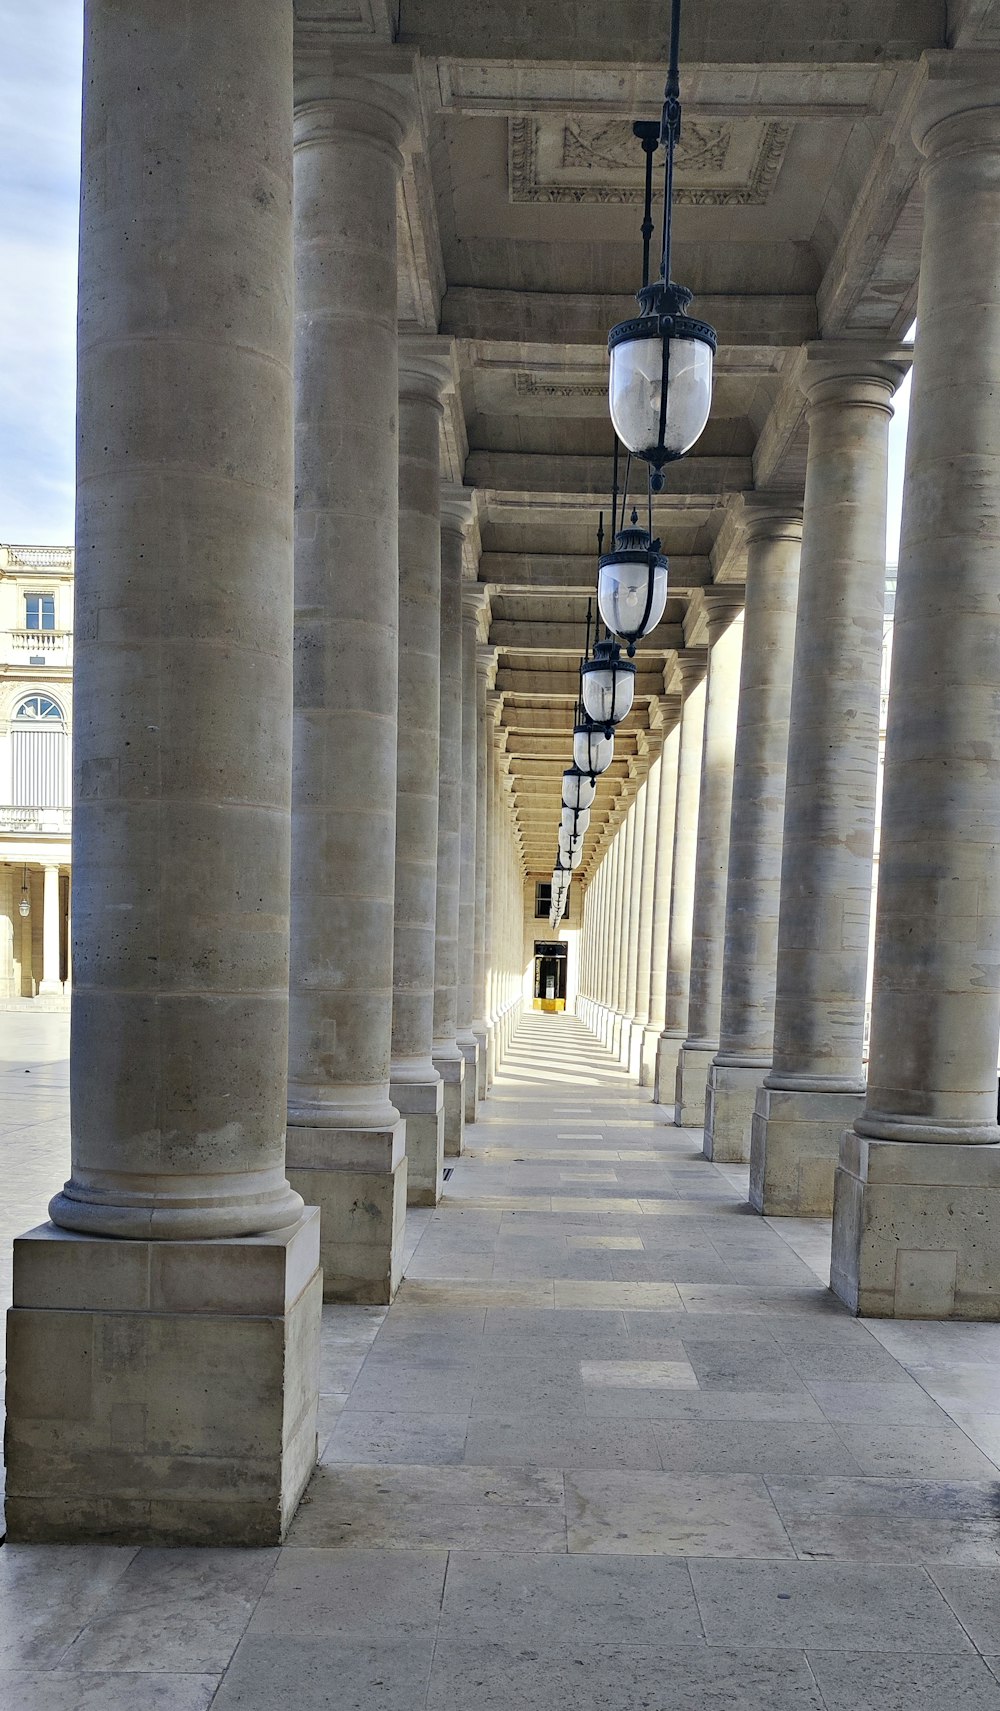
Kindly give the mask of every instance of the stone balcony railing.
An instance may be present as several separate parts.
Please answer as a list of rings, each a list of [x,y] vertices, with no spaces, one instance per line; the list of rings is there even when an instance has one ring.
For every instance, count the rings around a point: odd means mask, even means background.
[[[53,629],[19,629],[6,632],[6,638],[0,633],[0,657],[6,656],[8,663],[23,664],[32,659],[43,659],[47,665],[69,665],[72,660],[72,631]]]
[[[0,834],[35,834],[69,836],[71,828],[71,810],[68,806],[58,807],[41,807],[0,805]]]

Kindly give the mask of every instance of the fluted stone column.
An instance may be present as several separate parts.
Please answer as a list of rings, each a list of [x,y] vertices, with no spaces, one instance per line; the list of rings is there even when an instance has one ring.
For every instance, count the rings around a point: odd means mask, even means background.
[[[778,933],[773,1066],[757,1096],[751,1135],[751,1205],[766,1214],[830,1215],[839,1136],[860,1108],[865,1083],[862,1058],[872,870],[884,601],[887,438],[894,393],[907,359],[884,346],[847,343],[811,346],[803,385],[808,399],[809,441],[791,698]]]
[[[62,993],[62,985],[60,978],[60,915],[59,868],[57,864],[46,864],[44,868],[43,887],[43,912],[42,975],[39,987],[39,996]]]
[[[664,738],[660,759],[653,893],[651,913],[648,1022],[643,1032],[639,1085],[652,1085],[655,1075],[657,1045],[664,1025],[671,882],[677,793],[677,778],[680,747],[680,718]]]
[[[451,354],[446,342],[418,337],[401,341],[399,357],[399,625],[406,643],[399,648],[393,978],[390,1097],[406,1123],[407,1201],[409,1205],[436,1205],[443,1186],[444,1130],[443,1082],[432,1061],[437,887],[441,605],[440,442],[443,394],[451,381]]]
[[[478,1091],[478,1041],[473,1028],[476,987],[476,939],[478,770],[477,650],[484,593],[476,583],[462,588],[461,664],[462,706],[459,939],[458,956],[458,1043],[465,1059],[464,1118],[466,1123],[475,1122]]]
[[[630,854],[626,992],[619,1060],[626,1069],[631,1061],[632,1041],[637,1009],[638,985],[638,955],[642,894],[642,872],[645,841],[646,787],[643,777],[647,763],[644,755],[636,769],[637,776],[641,778],[632,807],[632,833]]]
[[[321,1206],[325,1297],[378,1303],[391,1300],[399,1281],[406,1200],[404,1125],[389,1093],[393,990],[398,628],[398,378],[396,268],[396,196],[411,105],[408,90],[389,81],[343,74],[340,48],[303,66],[296,88],[296,592],[291,991],[288,1139],[291,1180]]]
[[[649,768],[644,789],[644,811],[639,883],[640,896],[638,920],[635,1004],[633,1019],[628,1069],[637,1082],[641,1082],[641,1065],[644,1034],[649,1021],[653,901],[659,808],[659,788],[661,768],[659,733],[651,733],[646,739]]]
[[[709,646],[693,907],[688,1032],[678,1057],[676,1077],[675,1122],[678,1126],[701,1128],[704,1124],[708,1072],[719,1042],[728,855],[742,640],[742,587],[705,590]]]
[[[486,1093],[488,1026],[486,992],[487,968],[487,858],[489,737],[487,728],[493,724],[488,705],[490,692],[496,669],[496,651],[479,645],[476,654],[476,832],[473,1007],[472,1031],[477,1045],[476,1076],[476,1100],[482,1100]]]
[[[928,80],[913,132],[923,155],[924,225],[885,761],[869,1081],[865,1106],[844,1138],[836,1182],[831,1287],[856,1312],[883,1317],[1000,1319],[1000,1130],[997,1125],[997,1051],[1000,1010],[1000,703],[997,662],[1000,657],[1000,439],[997,432],[1000,366],[1000,54],[928,54]]]
[[[801,508],[750,498],[747,502],[745,615],[730,834],[719,1048],[709,1071],[703,1153],[718,1162],[746,1163],[750,1155],[750,1130],[757,1090],[771,1064],[783,821],[795,620],[802,532]]]
[[[458,1044],[459,934],[462,784],[462,571],[464,532],[473,519],[473,498],[464,490],[447,487],[441,493],[440,704],[438,798],[438,858],[436,904],[434,1032],[433,1061],[443,1081],[444,1138],[445,1156],[459,1156],[463,1150],[465,1058]]]
[[[681,713],[670,905],[670,915],[663,1029],[657,1046],[653,1102],[669,1105],[671,1122],[676,1099],[677,1062],[686,1037],[691,964],[692,924],[697,850],[698,816],[705,714],[707,655],[688,649],[677,657],[684,698]]]
[[[489,1090],[495,1074],[496,985],[498,961],[498,883],[497,874],[498,852],[498,767],[497,744],[499,720],[502,712],[502,697],[491,692],[487,697],[487,707],[486,852],[485,938],[486,947],[484,1016],[486,1021],[485,1090]]]
[[[292,594],[292,11],[257,0],[205,0],[197,8],[87,0],[80,262],[73,871],[76,948],[71,1051],[72,1175],[43,1225],[16,1242],[7,1367],[7,1534],[9,1541],[279,1544],[315,1459],[319,1315],[318,1220],[285,1181]]]

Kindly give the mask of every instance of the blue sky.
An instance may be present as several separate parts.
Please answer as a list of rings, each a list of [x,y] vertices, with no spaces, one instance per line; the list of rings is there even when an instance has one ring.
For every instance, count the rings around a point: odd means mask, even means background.
[[[74,405],[74,351],[82,25],[82,0],[0,0],[0,314],[0,541],[62,545],[73,539]],[[887,558],[897,558],[909,380],[900,391],[890,437],[890,478]]]

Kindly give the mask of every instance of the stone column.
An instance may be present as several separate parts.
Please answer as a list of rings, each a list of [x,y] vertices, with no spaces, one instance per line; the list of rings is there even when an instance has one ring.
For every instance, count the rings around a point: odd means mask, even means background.
[[[730,834],[719,1049],[710,1068],[706,1106],[704,1153],[718,1162],[746,1163],[750,1155],[750,1130],[757,1090],[771,1063],[782,841],[791,682],[802,527],[801,508],[747,498],[745,615]]]
[[[627,1003],[628,979],[628,950],[631,892],[631,859],[634,816],[634,797],[624,812],[618,835],[618,885],[612,949],[613,965],[613,1028],[611,1048],[615,1056],[619,1056]]]
[[[438,803],[438,857],[436,907],[434,1032],[433,1061],[443,1081],[445,1156],[459,1156],[463,1150],[465,1058],[457,1042],[458,1018],[462,776],[462,571],[464,532],[473,519],[473,496],[461,489],[446,487],[441,494],[441,650]]]
[[[479,1043],[473,1030],[476,989],[476,917],[478,768],[477,657],[484,592],[477,584],[462,587],[461,662],[462,698],[459,931],[458,958],[458,1043],[465,1059],[464,1116],[466,1124],[476,1121]]]
[[[60,914],[59,865],[46,864],[44,868],[43,911],[43,946],[42,975],[38,990],[40,996],[62,994],[60,975]]]
[[[73,868],[76,950],[71,1053],[72,1178],[50,1204],[52,1221],[16,1241],[7,1366],[7,1526],[10,1541],[279,1544],[315,1460],[319,1314],[318,1222],[284,1178],[284,1123],[287,1016],[292,577],[292,12],[259,0],[205,0],[196,8],[89,0],[86,20],[80,267]]]
[[[492,716],[487,705],[496,669],[496,651],[487,647],[477,647],[476,656],[476,845],[472,1032],[477,1046],[476,1079],[476,1101],[485,1097],[486,1088],[488,1023],[487,1016],[486,983],[488,963],[487,956],[487,779],[489,760],[488,725],[492,725]]]
[[[680,723],[679,718],[664,739],[660,760],[650,947],[649,990],[649,1018],[643,1033],[639,1085],[652,1085],[655,1075],[657,1045],[664,1025],[671,882],[677,791],[677,780],[680,743]]]
[[[866,1103],[844,1138],[836,1181],[831,1287],[854,1311],[879,1317],[1000,1319],[1000,1130],[997,1125],[997,1049],[1000,1008],[1000,701],[996,685],[1000,647],[1000,440],[997,433],[1000,361],[1000,54],[928,54],[928,80],[913,132],[923,154],[924,224],[885,763],[869,1080]]]
[[[649,1020],[653,899],[659,808],[659,786],[661,767],[659,733],[653,732],[646,739],[647,755],[650,763],[644,788],[644,814],[639,883],[640,897],[638,916],[636,990],[628,1069],[637,1082],[641,1082],[641,1064],[644,1035]]]
[[[907,360],[885,346],[845,343],[810,346],[803,385],[808,399],[809,444],[791,698],[778,933],[773,1066],[757,1096],[751,1135],[751,1205],[766,1214],[830,1215],[839,1136],[860,1108],[864,1086],[862,1057],[871,891],[884,600],[887,439],[893,395]]]
[[[396,275],[396,196],[411,105],[408,90],[389,81],[343,74],[340,47],[305,64],[297,85],[295,131],[297,454],[291,1003],[288,1126],[290,1179],[322,1209],[322,1250],[326,1298],[371,1302],[390,1301],[399,1282],[406,1196],[404,1125],[389,1095],[393,986],[398,624],[398,369]]]
[[[399,648],[393,973],[390,1097],[406,1123],[407,1204],[436,1205],[443,1186],[444,1129],[443,1082],[432,1061],[435,970],[440,693],[441,564],[440,499],[440,441],[443,395],[451,380],[451,357],[448,342],[419,337],[401,342],[399,360],[399,623],[406,644]]]
[[[691,941],[697,846],[698,818],[706,692],[705,674],[708,656],[692,649],[678,654],[678,672],[684,697],[681,713],[670,905],[670,914],[663,1028],[657,1047],[654,1081],[654,1102],[671,1106],[671,1121],[676,1098],[676,1074],[680,1050],[686,1038],[691,962]]]
[[[4,864],[0,866],[0,997],[15,997],[14,923],[16,916],[16,903],[14,891],[14,872],[11,866]]]
[[[621,852],[622,825],[620,821],[611,840],[606,859],[609,868],[608,881],[607,921],[604,964],[605,1014],[602,1022],[601,1041],[610,1050],[612,1042],[617,998],[620,910]]]
[[[742,641],[742,587],[705,590],[709,648],[693,908],[688,1033],[677,1059],[675,1124],[686,1127],[703,1128],[708,1071],[718,1046],[721,998],[729,835]]]
[[[627,921],[627,971],[624,1015],[619,1060],[626,1068],[630,1064],[638,994],[638,951],[640,926],[642,870],[645,840],[646,793],[645,774],[647,759],[643,754],[636,766],[636,776],[640,778],[632,808],[632,827],[629,874],[629,901]]]

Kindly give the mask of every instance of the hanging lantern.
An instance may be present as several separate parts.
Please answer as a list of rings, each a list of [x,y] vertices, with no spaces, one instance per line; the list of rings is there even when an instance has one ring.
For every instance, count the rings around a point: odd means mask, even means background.
[[[635,667],[630,661],[623,660],[617,643],[608,640],[595,644],[592,658],[584,662],[581,673],[583,707],[593,722],[609,729],[622,721],[631,709],[634,697]]]
[[[590,808],[577,810],[566,807],[562,810],[561,822],[562,828],[572,836],[583,836],[589,828],[591,817],[591,812]]]
[[[596,783],[575,767],[564,770],[562,789],[562,806],[575,810],[591,807],[596,796]]]
[[[614,550],[599,559],[598,605],[603,624],[626,644],[630,656],[634,653],[636,642],[650,633],[661,620],[666,606],[668,578],[668,560],[659,551],[660,541],[651,539],[648,531],[637,526],[637,513],[633,509],[630,527],[621,529],[616,537]]]
[[[608,341],[610,357],[609,404],[615,432],[625,446],[651,466],[650,488],[661,491],[664,465],[684,456],[702,434],[710,414],[716,334],[711,326],[686,314],[694,293],[671,280],[672,217],[674,157],[681,126],[679,71],[680,0],[672,0],[670,56],[658,142],[649,136],[643,143],[646,159],[643,284],[637,296],[643,313],[612,328]],[[649,284],[649,240],[653,230],[651,212],[652,157],[658,143],[665,147],[664,211],[660,279]],[[635,127],[640,137],[651,127]]]
[[[614,737],[612,731],[608,731],[587,719],[575,725],[573,736],[573,759],[575,767],[592,777],[605,772],[610,765],[614,755]]]
[[[31,909],[30,896],[28,886],[26,868],[24,868],[23,873],[21,894],[18,906],[19,915],[23,919],[27,919],[30,915]]]
[[[709,324],[685,315],[694,294],[689,289],[661,279],[637,293],[643,315],[615,326],[609,334],[610,370],[609,400],[612,423],[624,446],[652,466],[651,485],[655,492],[663,488],[663,466],[684,456],[699,439],[708,421],[711,405],[716,333]]]

